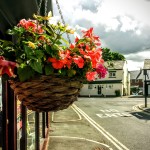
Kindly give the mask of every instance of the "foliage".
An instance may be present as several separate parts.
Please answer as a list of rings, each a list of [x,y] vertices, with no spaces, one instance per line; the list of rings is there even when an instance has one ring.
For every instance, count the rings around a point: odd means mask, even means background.
[[[29,20],[23,19],[15,26],[11,29],[8,30],[8,34],[12,36],[13,40],[0,40],[0,75],[7,74],[11,77],[15,77],[21,81],[25,81],[39,75],[45,75],[58,74],[61,76],[66,76],[72,78],[86,79],[89,81],[95,80],[98,76],[100,78],[105,77],[107,71],[103,64],[104,62],[102,58],[102,50],[100,47],[100,40],[98,36],[94,35],[93,28],[82,32],[82,38],[75,37],[75,42],[70,44],[67,40],[63,38],[63,34],[74,34],[74,30],[69,28],[59,22],[53,22],[54,16],[53,18],[49,12],[49,16],[40,16],[34,15],[34,20],[28,19]],[[17,68],[14,74],[14,71],[16,66]]]
[[[103,52],[102,56],[105,62],[106,61],[119,60],[125,60],[125,57],[121,54],[117,52],[111,52],[110,49],[107,48],[103,48]]]

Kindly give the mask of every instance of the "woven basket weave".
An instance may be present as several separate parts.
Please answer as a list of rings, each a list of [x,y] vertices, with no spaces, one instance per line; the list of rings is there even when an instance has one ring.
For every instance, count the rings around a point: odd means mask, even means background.
[[[76,101],[79,94],[79,92],[82,86],[82,83],[79,81],[75,80],[71,80],[63,78],[61,78],[58,76],[40,76],[40,77],[29,81],[23,82],[18,82],[11,80],[9,81],[10,85],[10,86],[14,91],[15,95],[17,95],[19,100],[23,102],[23,105],[27,106],[27,108],[31,110],[40,112],[44,111],[45,112],[52,111],[56,111],[68,108],[74,101]]]

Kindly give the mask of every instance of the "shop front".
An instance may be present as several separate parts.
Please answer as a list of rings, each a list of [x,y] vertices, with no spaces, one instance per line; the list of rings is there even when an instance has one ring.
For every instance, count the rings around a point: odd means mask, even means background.
[[[49,113],[47,112],[41,112],[41,113],[29,110],[19,101],[10,88],[9,83],[5,80],[2,79],[2,107],[2,134],[1,139],[2,141],[1,146],[2,150],[11,150],[9,149],[18,150],[44,150],[48,140],[49,124]]]
[[[29,110],[18,100],[17,95],[14,95],[14,93],[12,89],[10,89],[10,86],[7,80],[9,80],[4,77],[3,77],[1,82],[0,83],[0,150],[28,150],[32,149],[36,150],[43,149],[45,144],[46,139],[48,136],[49,123],[48,116],[48,112],[44,112],[40,113],[33,111]],[[13,36],[12,38],[6,34],[6,31],[11,27],[17,24],[17,22],[21,19],[26,18],[33,18],[33,14],[37,14],[43,15],[51,10],[52,10],[52,1],[50,0],[28,0],[24,1],[20,0],[1,0],[0,3],[0,18],[1,22],[0,27],[0,39],[2,39],[6,40],[11,38],[13,42],[15,42],[15,40]],[[0,51],[1,53],[1,48]]]

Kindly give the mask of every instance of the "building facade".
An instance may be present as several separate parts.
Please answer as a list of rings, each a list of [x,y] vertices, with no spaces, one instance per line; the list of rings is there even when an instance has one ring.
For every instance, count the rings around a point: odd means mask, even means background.
[[[130,71],[130,81],[131,87],[130,85],[131,90],[130,88],[130,94],[133,95],[143,95],[143,83],[144,79],[143,74],[143,70],[133,70],[135,71]]]
[[[87,83],[84,84],[83,87],[80,92],[80,96],[105,96],[103,97],[110,96],[121,96],[130,95],[130,75],[127,68],[127,62],[125,61],[112,61],[111,63],[107,62],[105,62],[105,65],[108,70],[108,72],[105,78],[103,79],[99,79],[95,81]]]

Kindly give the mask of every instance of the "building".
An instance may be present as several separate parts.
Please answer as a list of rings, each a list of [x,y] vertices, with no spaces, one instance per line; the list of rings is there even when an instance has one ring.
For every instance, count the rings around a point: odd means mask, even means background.
[[[127,61],[112,61],[109,63],[110,62],[105,62],[105,64],[104,64],[108,70],[108,72],[105,78],[103,79],[99,79],[95,81],[84,84],[83,87],[80,92],[80,96],[105,96],[103,97],[110,96],[121,96],[130,95],[130,75],[127,68]]]
[[[130,94],[133,95],[143,95],[143,73],[142,69],[140,70],[138,70],[130,71],[130,86],[131,90],[130,88]]]

